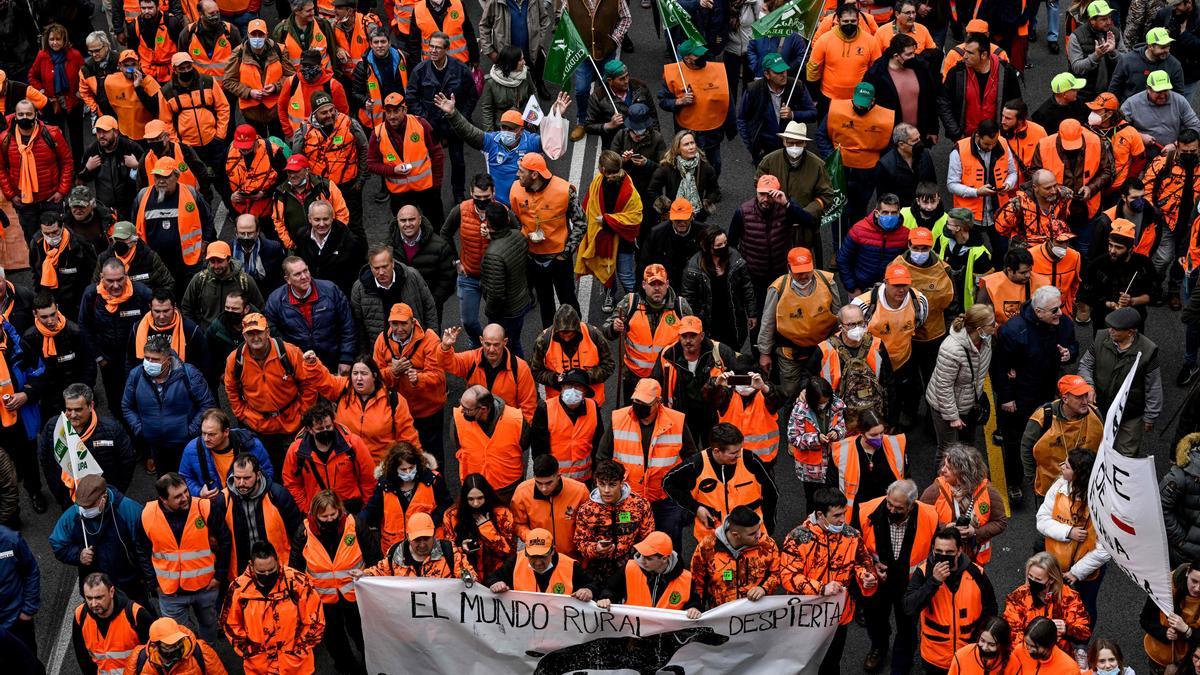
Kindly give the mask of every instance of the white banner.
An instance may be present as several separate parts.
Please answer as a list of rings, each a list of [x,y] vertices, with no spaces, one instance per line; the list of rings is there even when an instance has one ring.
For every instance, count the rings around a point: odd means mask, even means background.
[[[356,582],[357,601],[363,624],[368,672],[381,675],[427,672],[463,675],[630,673],[737,673],[745,675],[815,674],[841,617],[845,597],[768,596],[756,602],[741,600],[712,609],[696,621],[687,620],[682,611],[614,605],[609,612],[567,596],[509,591],[498,596],[479,583],[468,589],[461,581],[390,577],[365,577]]]
[[[55,424],[53,435],[54,453],[60,467],[65,474],[73,478],[76,483],[85,476],[93,474],[103,474],[102,468],[92,455],[64,414],[60,413]]]
[[[1111,555],[1114,563],[1151,597],[1163,612],[1169,614],[1174,613],[1167,542],[1153,457],[1132,458],[1122,455],[1113,448],[1133,379],[1138,373],[1139,354],[1106,415],[1104,432],[1088,487],[1088,501],[1093,525],[1100,543]]]

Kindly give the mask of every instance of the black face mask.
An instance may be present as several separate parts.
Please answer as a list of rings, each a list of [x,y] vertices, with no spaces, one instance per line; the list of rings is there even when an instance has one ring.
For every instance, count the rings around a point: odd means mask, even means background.
[[[632,410],[635,416],[640,420],[644,421],[650,418],[653,409],[653,405],[636,401],[632,403]]]
[[[891,523],[896,524],[903,522],[908,518],[908,512],[901,513],[888,510],[887,515],[888,519]]]
[[[257,237],[244,238],[240,237],[237,239],[238,245],[246,249],[252,248],[257,242]]]
[[[1192,167],[1196,166],[1198,157],[1196,154],[1188,153],[1179,153],[1178,159],[1181,165],[1187,167]],[[22,120],[18,120],[20,123]]]
[[[998,650],[985,650],[981,648],[979,650],[979,654],[981,661],[983,661],[985,665],[989,665],[999,657],[999,653]]]
[[[255,573],[254,576],[255,584],[264,594],[274,588],[280,575],[279,571],[268,574],[263,574]]]
[[[1127,205],[1130,211],[1134,213],[1141,213],[1144,211],[1146,204],[1146,199],[1140,197],[1134,199],[1128,200]]]
[[[934,553],[933,560],[934,565],[944,562],[949,564],[952,571],[955,567],[955,562],[956,556],[948,554],[938,554]]]
[[[236,312],[226,311],[222,311],[222,321],[228,326],[240,328],[243,319],[243,315]]]
[[[319,66],[315,67],[309,66],[302,66],[300,70],[302,78],[306,81],[311,82],[315,81],[321,75],[321,69]]]
[[[175,76],[180,83],[189,84],[193,82],[196,78],[196,70],[191,70],[189,71],[176,71]]]
[[[1028,584],[1033,602],[1036,606],[1040,606],[1044,605],[1044,595],[1046,588],[1046,584],[1032,579],[1027,579]]]
[[[166,155],[166,143],[158,142],[147,143],[148,149],[156,155],[160,157]]]
[[[119,255],[124,255],[128,253],[132,247],[131,244],[123,242],[114,242],[113,248],[115,252]]]
[[[318,523],[320,534],[325,535],[335,534],[339,532],[339,523],[338,519],[333,521],[318,521]]]
[[[159,646],[158,651],[159,660],[164,667],[169,670],[183,658],[184,651],[182,642],[168,646]]]
[[[15,120],[18,127],[23,130],[29,130],[33,128],[36,124],[36,120],[32,118],[19,118]]]
[[[316,432],[314,434],[315,439],[320,443],[327,445],[332,444],[336,437],[336,430],[330,429]]]
[[[488,206],[492,203],[492,199],[473,199],[472,201],[476,209],[480,212],[485,212]]]
[[[855,37],[858,32],[858,25],[843,25],[839,28],[845,36],[851,38]]]

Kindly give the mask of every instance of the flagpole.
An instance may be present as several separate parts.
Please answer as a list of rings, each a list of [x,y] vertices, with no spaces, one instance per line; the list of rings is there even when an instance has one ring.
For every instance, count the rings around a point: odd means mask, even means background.
[[[614,113],[619,113],[615,100],[611,92],[605,83],[604,78],[593,56],[589,53],[588,58],[594,69],[597,75],[598,79],[597,81],[604,90],[614,110]]]
[[[681,81],[683,83],[685,92],[687,91],[688,85],[684,76],[680,58],[670,30],[671,27],[669,27],[664,20],[664,29],[666,33],[673,53],[676,59],[676,64],[678,68]]]
[[[811,50],[813,40],[809,39],[806,39],[807,45],[799,65],[799,71],[790,91],[789,92],[787,99],[785,99],[784,104],[789,104],[795,89],[801,79],[805,77],[805,62]]]

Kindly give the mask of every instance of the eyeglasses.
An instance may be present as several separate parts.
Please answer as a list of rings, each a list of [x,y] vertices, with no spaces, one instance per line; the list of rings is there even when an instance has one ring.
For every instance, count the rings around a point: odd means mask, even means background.
[[[866,327],[866,321],[856,321],[858,322],[844,323],[840,324],[844,327],[847,328]]]

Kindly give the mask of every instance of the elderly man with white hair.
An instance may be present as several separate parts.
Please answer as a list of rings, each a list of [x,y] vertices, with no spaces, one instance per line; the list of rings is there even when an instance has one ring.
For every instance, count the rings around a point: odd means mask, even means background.
[[[1022,306],[1018,314],[1005,323],[997,335],[990,370],[995,403],[998,407],[998,425],[1003,438],[1004,469],[1011,501],[1018,502],[1024,497],[1020,487],[1025,480],[1019,449],[1025,423],[1036,408],[1056,398],[1056,387],[1062,365],[1076,359],[1079,350],[1073,321],[1063,313],[1061,292],[1054,286],[1044,286],[1034,291],[1030,301]]]

